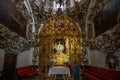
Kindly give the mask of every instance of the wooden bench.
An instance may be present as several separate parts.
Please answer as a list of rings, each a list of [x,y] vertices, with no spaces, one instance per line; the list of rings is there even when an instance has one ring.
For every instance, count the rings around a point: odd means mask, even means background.
[[[101,80],[119,80],[120,78],[120,71],[116,71],[103,68],[92,66],[89,67],[91,68],[87,71],[83,71],[82,75],[83,73],[83,76],[86,76],[93,80],[98,80],[98,79]],[[97,79],[95,79],[96,77]]]
[[[17,75],[19,78],[22,77],[31,77],[37,74],[38,74],[39,71],[37,69],[33,70],[31,70],[31,66],[25,66],[23,67],[17,68]]]

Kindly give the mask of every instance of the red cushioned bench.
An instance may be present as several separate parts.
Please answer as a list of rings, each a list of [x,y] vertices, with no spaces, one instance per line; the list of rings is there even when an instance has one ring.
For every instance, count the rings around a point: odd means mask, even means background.
[[[98,78],[102,80],[120,80],[120,71],[116,71],[103,68],[92,66],[89,67],[91,68],[87,71],[83,72],[83,75],[88,77],[92,79],[93,80],[97,80],[92,78],[94,77],[89,76],[91,75]]]
[[[17,68],[17,76],[20,77],[30,77],[36,75],[38,72],[37,68],[36,70],[31,70],[31,66],[26,66],[24,67]]]
[[[92,80],[101,80],[101,79],[87,72],[83,72],[82,76],[83,75],[86,76]]]

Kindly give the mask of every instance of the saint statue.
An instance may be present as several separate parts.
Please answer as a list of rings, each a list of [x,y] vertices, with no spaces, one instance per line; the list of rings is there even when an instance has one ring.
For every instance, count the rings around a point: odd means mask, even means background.
[[[60,43],[60,42],[59,40],[58,44],[55,44],[55,48],[58,54],[59,53],[63,53],[64,49],[64,45]]]
[[[60,53],[65,53],[65,43],[63,39],[60,39],[56,41],[54,46],[55,52],[55,53],[62,54]]]

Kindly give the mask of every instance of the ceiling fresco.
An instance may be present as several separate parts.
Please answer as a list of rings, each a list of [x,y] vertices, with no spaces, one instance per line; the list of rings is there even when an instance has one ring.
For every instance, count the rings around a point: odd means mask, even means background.
[[[10,0],[0,0],[0,23],[4,25],[11,30],[24,37],[25,37],[26,31],[27,21],[26,20],[18,9],[17,9],[15,4]]]
[[[49,63],[47,62],[51,60],[57,61],[56,62],[56,64],[62,64],[67,61],[68,62],[74,63],[75,62],[80,63],[80,61],[85,63],[88,62],[87,48],[89,47],[90,50],[97,50],[101,52],[101,53],[105,53],[108,56],[114,56],[116,51],[120,48],[120,0],[0,0],[0,49],[5,49],[5,52],[13,53],[18,54],[22,53],[24,51],[29,50],[34,47],[33,56],[33,60],[32,60],[34,64],[37,64],[39,53],[41,57],[40,61],[41,65]],[[58,55],[61,54],[62,52],[62,55]]]
[[[0,13],[0,24],[3,24],[4,26],[0,26],[5,30],[9,32],[9,29],[18,34],[15,34],[20,37],[19,35],[20,35],[26,38],[27,42],[30,46],[37,46],[40,44],[39,41],[39,34],[44,23],[44,21],[56,15],[60,15],[62,14],[67,15],[67,16],[75,21],[77,26],[81,29],[81,34],[84,41],[86,42],[90,40],[94,40],[95,38],[96,37],[104,33],[104,32],[118,24],[120,21],[119,12],[120,14],[120,1],[118,0],[84,0],[72,2],[69,2],[72,0],[67,0],[67,2],[61,5],[63,5],[67,7],[61,12],[60,12],[57,10],[53,9],[53,1],[56,1],[54,0],[49,0],[48,2],[44,2],[41,0],[0,0],[0,11],[4,13]],[[13,34],[9,33],[6,33],[2,31],[1,32],[5,34],[0,34],[0,37],[1,41],[12,41],[12,38],[6,37],[5,35],[11,35]],[[60,27],[63,27],[62,23],[64,23],[65,22],[61,22],[61,25],[57,25]],[[5,47],[1,46],[2,42],[0,44],[0,48],[6,48],[6,46]],[[5,25],[7,27],[4,27]],[[73,29],[72,29],[73,31],[75,30]],[[6,40],[3,39],[5,38]],[[0,30],[2,30],[1,28]],[[5,45],[7,44],[3,44]]]
[[[95,32],[96,36],[100,35],[100,34],[105,32],[106,31],[119,23],[120,23],[120,0],[109,0],[107,4],[103,7],[103,9],[99,11],[99,13],[95,16],[94,20],[95,26]]]

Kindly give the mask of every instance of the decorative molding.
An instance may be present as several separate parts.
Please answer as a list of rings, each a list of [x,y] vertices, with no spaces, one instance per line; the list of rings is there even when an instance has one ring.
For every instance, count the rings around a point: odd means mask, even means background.
[[[120,48],[120,34],[119,36],[120,32],[120,24],[117,24],[114,28],[105,33],[100,36],[102,37],[99,37],[94,40],[93,40],[86,42],[88,46],[90,46],[91,49],[96,49],[105,53],[112,54],[113,54],[118,50],[116,49]]]
[[[4,26],[5,25],[0,24],[0,48],[4,49],[5,48],[10,44],[12,37],[16,35],[16,34]]]
[[[1,32],[0,37],[0,47],[1,49],[5,49],[5,51],[13,53],[16,53],[17,54],[29,49],[33,46],[32,43],[32,42],[26,40],[22,37],[21,37],[15,33],[4,26],[5,25],[0,24],[0,34]]]
[[[56,15],[59,15],[64,14],[73,19],[76,21],[81,29],[82,36],[84,41],[85,41],[85,44],[85,45],[89,45],[92,49],[93,45],[93,42],[95,46],[99,45],[103,45],[102,44],[103,41],[101,39],[97,40],[94,40],[95,35],[94,31],[94,27],[93,20],[95,16],[103,7],[107,2],[108,0],[84,0],[86,1],[78,2],[74,5],[76,6],[71,7],[67,7],[67,9],[63,12],[59,12],[59,9],[56,13]],[[27,30],[26,34],[27,38],[26,43],[27,43],[31,46],[29,47],[37,46],[41,43],[38,42],[40,41],[38,37],[39,37],[39,31],[40,33],[39,29],[41,28],[41,24],[43,24],[45,20],[49,19],[51,17],[55,16],[55,14],[52,7],[50,7],[46,9],[45,6],[46,6],[45,3],[41,2],[39,2],[39,3],[33,0],[30,1],[30,4],[32,9],[32,13],[28,12],[23,0],[20,1],[20,0],[16,2],[16,0],[12,0],[16,3],[17,8],[23,13],[25,18],[26,18],[28,22],[27,26]],[[35,32],[32,32],[32,28],[34,23],[33,22],[31,16],[31,14],[35,15],[34,16],[35,24]],[[88,35],[85,34],[86,28],[85,30],[86,21],[84,20],[87,20],[87,26],[90,26],[87,28],[87,31]],[[89,39],[88,42],[84,40],[86,36],[88,36],[88,38]],[[92,6],[88,6],[90,3],[91,2],[91,5]],[[7,42],[2,42],[4,43],[8,42],[6,41]],[[3,36],[4,38],[6,37],[4,36]],[[18,42],[17,46],[19,44]],[[21,44],[21,39],[20,42]],[[92,3],[91,1],[93,1]]]

